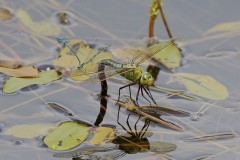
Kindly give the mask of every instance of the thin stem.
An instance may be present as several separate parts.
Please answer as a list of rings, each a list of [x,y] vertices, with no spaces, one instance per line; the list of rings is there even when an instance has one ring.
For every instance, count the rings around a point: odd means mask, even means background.
[[[169,27],[164,13],[162,6],[158,0],[157,1],[160,13],[161,16],[166,30],[170,39],[171,38],[174,37],[172,35]]]

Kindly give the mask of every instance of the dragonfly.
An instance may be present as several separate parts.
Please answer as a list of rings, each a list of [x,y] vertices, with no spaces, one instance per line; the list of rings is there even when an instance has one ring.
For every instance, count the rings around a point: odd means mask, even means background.
[[[88,80],[94,82],[103,81],[111,77],[116,75],[120,75],[130,81],[132,81],[126,85],[119,88],[118,93],[118,101],[120,98],[121,90],[129,86],[130,98],[131,96],[131,86],[138,84],[138,88],[136,97],[136,101],[138,104],[138,98],[140,93],[151,105],[151,101],[147,99],[144,93],[144,91],[156,106],[157,104],[152,95],[149,89],[149,86],[152,86],[154,82],[154,78],[149,72],[145,72],[143,68],[140,67],[141,64],[149,60],[155,55],[165,49],[172,44],[174,44],[174,42],[178,37],[175,38],[160,42],[157,38],[151,38],[145,39],[135,45],[123,47],[123,48],[116,50],[117,54],[116,56],[120,56],[118,60],[109,59],[105,59],[100,61],[98,67],[95,72],[86,73],[85,74],[92,75],[98,72],[98,77],[93,77]],[[84,73],[79,73],[77,71],[72,74],[84,74]],[[125,57],[121,56],[125,53]],[[127,61],[123,60],[127,59]]]

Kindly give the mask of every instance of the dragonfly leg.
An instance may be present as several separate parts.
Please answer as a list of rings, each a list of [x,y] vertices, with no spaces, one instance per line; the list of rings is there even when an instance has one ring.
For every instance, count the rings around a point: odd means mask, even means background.
[[[154,99],[151,94],[150,90],[148,88],[148,90],[143,86],[144,91],[145,91],[154,103],[155,104],[157,105],[156,101]]]
[[[134,126],[136,135],[138,138],[139,136],[137,129],[137,125],[141,117],[140,115]]]
[[[139,85],[136,97],[136,103],[139,107],[138,100],[139,94],[141,86],[141,84],[139,84]]]
[[[131,132],[129,132],[119,121],[119,120],[120,108],[121,108],[120,105],[118,109],[117,122],[129,135],[136,136]]]
[[[134,81],[133,83],[131,83],[122,87],[119,88],[118,99],[117,103],[118,102],[120,101],[121,90],[124,88],[129,87],[136,84]],[[130,94],[130,96],[131,96],[131,95]]]
[[[130,99],[132,99],[131,94],[131,87],[129,85],[129,89]]]
[[[127,118],[127,121],[126,122],[131,133],[134,135],[134,134],[129,123],[129,119],[131,115],[131,113],[130,113]]]
[[[151,106],[151,102],[144,96],[143,91],[144,86],[141,85],[141,94],[144,98],[145,99],[150,103],[150,107]]]
[[[149,95],[152,97],[150,97],[156,105],[157,105],[157,104],[152,95],[150,91],[149,87],[146,87],[147,91],[148,89]]]
[[[145,122],[144,126],[146,127],[144,131],[143,132],[143,133],[140,138],[141,140],[143,138],[145,134],[148,129],[150,124],[150,120],[149,119],[145,119]],[[143,127],[143,129],[144,129],[144,128]]]

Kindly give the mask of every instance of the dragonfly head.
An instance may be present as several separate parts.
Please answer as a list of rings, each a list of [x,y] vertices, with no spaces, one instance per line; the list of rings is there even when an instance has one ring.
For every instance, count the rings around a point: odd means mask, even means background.
[[[148,72],[144,72],[146,73],[143,73],[140,79],[140,83],[143,85],[149,86],[153,85],[154,81],[154,80],[153,76]]]

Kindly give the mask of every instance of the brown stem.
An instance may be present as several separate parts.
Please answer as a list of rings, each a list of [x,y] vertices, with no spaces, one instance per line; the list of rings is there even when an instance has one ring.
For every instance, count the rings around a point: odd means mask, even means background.
[[[149,38],[155,37],[154,36],[154,26],[155,18],[154,17],[150,17],[149,26]]]

